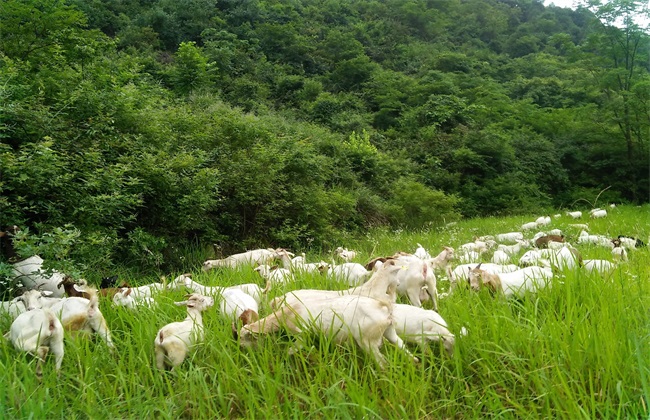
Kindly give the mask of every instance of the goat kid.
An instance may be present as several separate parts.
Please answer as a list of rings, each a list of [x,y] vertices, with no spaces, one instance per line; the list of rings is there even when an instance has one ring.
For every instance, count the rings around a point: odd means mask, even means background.
[[[154,342],[155,362],[158,369],[163,370],[168,367],[173,369],[181,364],[195,345],[203,341],[204,337],[204,329],[202,319],[202,312],[214,305],[214,298],[204,296],[194,293],[186,296],[187,300],[180,302],[174,302],[178,306],[187,306],[187,316],[184,321],[170,323],[161,328],[156,335]]]
[[[4,337],[9,339],[17,350],[29,353],[37,357],[36,375],[40,379],[42,376],[42,365],[46,356],[50,351],[55,357],[55,363],[56,371],[59,372],[61,367],[64,356],[64,330],[62,324],[52,311],[48,309],[36,309],[22,313],[15,319],[11,325],[10,330]]]

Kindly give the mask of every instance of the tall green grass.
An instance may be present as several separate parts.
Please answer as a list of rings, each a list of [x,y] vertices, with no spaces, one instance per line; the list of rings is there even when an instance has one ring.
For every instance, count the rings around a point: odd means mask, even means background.
[[[556,418],[648,418],[650,411],[650,249],[631,251],[629,263],[620,265],[612,277],[606,279],[576,271],[557,278],[551,288],[518,300],[462,289],[440,301],[440,311],[455,334],[465,326],[470,334],[458,338],[453,358],[446,357],[443,347],[435,345],[425,354],[413,348],[422,361],[417,365],[388,343],[381,349],[390,362],[385,372],[355,345],[336,346],[323,337],[309,338],[312,346],[288,356],[292,338],[283,333],[266,336],[255,347],[242,349],[233,338],[230,323],[213,310],[205,315],[206,340],[176,372],[158,372],[153,367],[153,339],[163,324],[185,318],[185,309],[174,306],[173,301],[182,299],[183,292],[164,292],[158,309],[131,312],[102,301],[100,306],[111,328],[118,351],[112,355],[101,340],[66,336],[66,356],[60,376],[54,372],[51,359],[45,365],[42,383],[35,378],[33,358],[16,352],[9,343],[0,344],[0,412],[3,418],[49,418],[72,417],[109,418],[407,418],[549,417]],[[413,232],[375,231],[345,245],[360,251],[359,261],[401,250],[412,251],[419,242],[435,254],[444,245],[457,246],[479,235],[515,230],[534,216],[467,220],[441,230]],[[650,206],[615,208],[605,220],[588,221],[591,233],[638,235],[646,241],[650,235]],[[201,272],[197,264],[194,278],[201,283],[226,285],[261,281],[252,270]],[[319,276],[303,276],[293,285],[280,286],[271,291],[270,298],[297,287],[344,288],[343,284],[329,285]],[[611,258],[608,249],[592,247],[580,247],[585,258]],[[551,226],[565,229],[570,241],[579,233],[566,227],[572,221],[562,217]],[[309,261],[331,257],[307,252]],[[7,332],[11,320],[2,319],[0,329]],[[440,280],[440,291],[449,285]],[[155,281],[155,276],[139,282]]]

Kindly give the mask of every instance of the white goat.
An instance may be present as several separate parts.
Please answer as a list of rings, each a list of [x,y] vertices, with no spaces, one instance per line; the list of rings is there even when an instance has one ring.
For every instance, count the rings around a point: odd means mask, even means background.
[[[603,276],[609,276],[613,272],[616,267],[614,263],[610,261],[606,260],[598,259],[587,259],[583,261],[583,266],[584,270],[590,273],[597,273]]]
[[[53,269],[52,274],[47,274],[43,267],[43,260],[39,255],[35,255],[24,260],[17,262],[12,265],[12,275],[22,284],[25,289],[33,289],[38,286],[40,290],[48,291],[52,292],[52,297],[64,297],[64,289],[58,288],[58,284],[64,280],[65,275]]]
[[[604,246],[610,248],[614,248],[614,243],[609,237],[601,235],[591,235],[587,233],[584,229],[580,234],[578,238],[578,243],[599,245],[600,246]]]
[[[262,334],[267,334],[278,330],[282,327],[295,334],[300,334],[306,331],[325,334],[337,343],[353,340],[358,344],[361,349],[371,354],[382,369],[386,366],[386,360],[379,350],[383,342],[383,338],[387,329],[392,326],[392,303],[362,296],[347,295],[328,298],[318,298],[296,303],[290,306],[285,305],[275,311],[270,315],[255,322],[242,327],[240,331],[241,344],[246,345],[251,343],[255,335]]]
[[[136,299],[152,298],[155,294],[165,289],[165,286],[161,283],[153,283],[137,287],[130,287],[131,291],[130,294]]]
[[[628,257],[626,249],[624,247],[618,246],[620,247],[614,247],[612,250],[612,256],[615,261],[628,261]]]
[[[266,249],[259,249],[243,252],[245,253],[234,254],[222,259],[208,260],[203,263],[202,271],[207,271],[211,269],[219,267],[236,268],[247,265],[252,267],[257,265],[270,263],[274,259],[280,256],[278,251],[271,248]]]
[[[583,230],[588,231],[589,229],[589,228],[588,224],[570,224],[567,226],[574,228]]]
[[[251,283],[236,285],[226,287],[216,286],[205,286],[192,280],[189,274],[182,274],[167,284],[167,288],[173,290],[179,290],[184,287],[186,287],[192,290],[196,293],[209,296],[220,296],[225,290],[236,289],[240,290],[252,296],[259,305],[261,303],[263,294],[267,293],[271,286],[270,282],[267,282],[266,289],[261,289],[259,285]]]
[[[17,316],[26,311],[25,306],[19,296],[9,301],[0,301],[0,314],[8,314],[14,320]]]
[[[355,258],[356,258],[357,254],[357,252],[352,250],[348,250],[347,248],[339,247],[334,251],[338,257],[347,262],[349,262]]]
[[[194,293],[187,296],[187,300],[180,302],[174,302],[178,306],[187,306],[187,316],[184,321],[171,323],[166,325],[159,330],[154,341],[156,367],[161,370],[167,367],[173,369],[181,364],[194,345],[203,341],[204,337],[204,331],[201,312],[214,305],[214,298],[204,296]]]
[[[49,291],[45,291],[31,290],[26,292],[20,297],[23,301],[28,311],[39,308],[46,308],[51,310],[59,319],[66,330],[73,331],[78,331],[98,334],[106,343],[109,348],[113,349],[114,345],[104,317],[99,308],[99,304],[96,289],[88,288],[84,291],[90,295],[90,299],[78,297],[58,298],[48,298]]]
[[[607,216],[607,211],[602,209],[594,209],[596,210],[592,210],[591,213],[590,217],[593,218],[603,218]]]
[[[417,248],[413,255],[421,259],[430,259],[432,258],[428,251],[424,248],[421,244],[417,243]]]
[[[149,296],[139,296],[134,294],[132,288],[122,288],[114,294],[112,299],[114,304],[117,306],[122,306],[134,310],[138,309],[140,307],[145,307],[152,308],[157,306],[157,302],[153,298]]]
[[[392,312],[395,329],[397,333],[403,340],[420,345],[425,352],[429,350],[428,341],[442,341],[446,350],[450,356],[452,356],[455,339],[454,335],[450,332],[444,319],[435,311],[403,304],[395,304]]]
[[[478,291],[482,287],[488,287],[491,291],[503,292],[505,296],[522,296],[527,292],[534,292],[549,285],[553,275],[551,268],[541,267],[528,267],[509,273],[491,274],[484,270],[479,266],[470,270],[469,276],[471,289]]]
[[[511,263],[510,256],[507,252],[503,250],[497,249],[494,253],[492,257],[491,262],[497,264],[507,264]]]
[[[582,212],[580,211],[567,211],[566,214],[567,215],[574,219],[578,219],[582,218]]]
[[[509,255],[515,255],[519,253],[520,253],[523,248],[528,246],[528,243],[521,240],[519,240],[513,245],[506,245],[502,244],[498,245],[497,250],[499,250],[503,251]]]
[[[476,262],[474,263],[479,263],[481,258],[479,253],[475,251],[471,250],[466,250],[462,251],[459,251],[457,258],[460,263],[469,263]]]
[[[473,242],[463,244],[459,246],[459,252],[473,251],[480,254],[486,252],[488,248],[487,244],[486,242],[475,239],[475,241]]]
[[[469,279],[469,273],[471,269],[476,267],[477,263],[471,263],[467,264],[463,264],[459,265],[453,269],[450,274],[450,279],[451,283],[450,288],[450,292],[456,287],[458,283],[470,280]],[[513,264],[501,265],[503,264],[481,263],[481,267],[483,270],[493,274],[516,271],[520,268]]]
[[[259,309],[258,304],[253,297],[238,289],[225,289],[222,294],[219,303],[219,311],[233,321],[238,319],[242,321],[244,325],[259,320]]]
[[[351,286],[359,285],[363,283],[372,275],[372,271],[368,271],[364,266],[358,263],[342,263],[344,264],[330,266],[327,270],[327,277],[348,281],[346,282]]]
[[[498,242],[511,242],[511,243],[523,240],[525,238],[524,237],[523,233],[519,232],[510,232],[506,233],[500,234],[495,235],[495,240]]]
[[[561,270],[567,269],[572,270],[581,265],[582,261],[581,257],[578,252],[574,248],[570,248],[566,246],[558,250],[547,250],[551,251],[550,258],[549,258],[552,265]]]
[[[423,289],[427,293],[432,300],[434,308],[437,310],[438,305],[437,280],[433,269],[427,261],[416,260],[407,262],[405,269],[399,271],[397,275],[399,283],[397,287],[398,294],[407,296],[412,306],[420,307],[422,305],[421,298]]]
[[[293,273],[289,269],[277,267],[271,267],[265,264],[256,266],[254,270],[264,279],[271,282],[273,284],[280,284],[289,282],[295,280]]]
[[[11,325],[10,330],[4,337],[9,339],[17,350],[23,351],[32,354],[38,358],[36,372],[39,379],[42,375],[42,363],[50,350],[55,357],[55,364],[57,372],[60,370],[64,355],[64,330],[62,324],[52,311],[48,309],[35,309],[30,311],[22,313],[15,319]]]
[[[551,217],[549,216],[542,216],[537,219],[536,218],[535,224],[536,222],[537,226],[546,226],[550,224],[551,224]]]
[[[386,301],[394,303],[396,299],[397,288],[399,284],[399,274],[405,268],[402,261],[390,259],[382,264],[378,264],[371,278],[365,283],[359,286],[344,290],[338,291],[306,289],[296,290],[289,292],[282,296],[275,298],[270,305],[273,309],[281,307],[282,305],[292,307],[313,300],[333,298],[348,295],[353,295],[367,297],[380,301]],[[384,337],[411,356],[412,356],[405,347],[403,342],[396,333],[394,328],[391,324],[384,332]]]
[[[537,222],[528,222],[530,223],[526,223],[521,226],[520,229],[524,231],[536,229],[538,226]]]

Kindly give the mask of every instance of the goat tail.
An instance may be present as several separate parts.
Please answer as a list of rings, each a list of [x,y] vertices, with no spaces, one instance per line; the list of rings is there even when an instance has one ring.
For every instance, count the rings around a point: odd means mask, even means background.
[[[55,315],[50,311],[46,311],[49,323],[48,324],[48,328],[50,333],[54,332],[56,330],[57,324],[57,319]]]
[[[89,288],[84,291],[88,294],[89,303],[88,306],[88,317],[91,317],[95,315],[99,310],[99,301],[98,297],[97,290],[93,288]]]

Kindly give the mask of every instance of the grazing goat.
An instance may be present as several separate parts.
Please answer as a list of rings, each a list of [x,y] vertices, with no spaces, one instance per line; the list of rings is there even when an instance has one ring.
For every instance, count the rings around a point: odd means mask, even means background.
[[[481,263],[469,272],[470,287],[477,292],[481,287],[485,287],[494,292],[501,292],[506,296],[522,296],[527,292],[534,292],[549,285],[553,275],[552,269],[544,267],[528,267],[508,273],[493,274],[481,269]]]
[[[469,281],[469,273],[472,268],[476,267],[476,263],[460,264],[450,272],[450,292],[454,290],[460,282]],[[480,263],[483,270],[493,274],[516,271],[520,268],[513,264],[504,265],[489,263]]]
[[[122,288],[119,292],[115,293],[112,299],[114,304],[117,306],[122,306],[134,310],[138,309],[140,307],[147,307],[152,308],[157,306],[157,302],[153,298],[149,296],[135,295],[132,288]]]
[[[463,252],[471,251],[475,252],[479,254],[486,252],[488,248],[487,242],[481,241],[477,238],[474,242],[466,243],[459,246],[459,250]]]
[[[9,301],[0,301],[0,315],[4,314],[8,314],[14,320],[17,316],[26,311],[25,305],[23,303],[21,297],[17,297]]]
[[[430,259],[432,258],[428,251],[420,244],[418,242],[416,250],[413,255],[418,258],[423,259]]]
[[[582,212],[580,211],[567,211],[566,214],[567,215],[574,219],[578,219],[582,218]]]
[[[524,239],[524,237],[523,233],[519,232],[510,232],[506,233],[500,234],[495,235],[495,240],[498,242],[511,242],[509,243],[520,241]]]
[[[265,289],[261,289],[259,285],[251,283],[236,285],[226,287],[216,286],[205,286],[191,279],[190,274],[182,274],[167,284],[167,288],[171,290],[178,290],[184,287],[186,287],[192,290],[196,293],[209,296],[220,296],[225,290],[236,289],[240,290],[254,298],[258,305],[261,303],[263,295],[270,291],[271,283],[267,282]]]
[[[236,268],[247,265],[252,267],[263,264],[267,264],[281,256],[282,252],[271,248],[266,249],[258,249],[231,255],[223,259],[208,260],[203,263],[202,270],[207,271],[217,267]]]
[[[35,309],[30,311],[22,313],[15,319],[11,325],[10,330],[4,337],[9,339],[17,350],[27,352],[34,355],[38,358],[36,370],[36,375],[40,378],[42,375],[42,363],[50,350],[55,357],[55,364],[57,372],[60,370],[64,355],[64,330],[62,324],[52,311],[48,309]]]
[[[415,307],[411,305],[399,304],[395,304],[392,311],[394,327],[397,333],[403,340],[420,345],[425,352],[429,350],[428,342],[442,340],[444,346],[449,356],[453,356],[453,350],[455,339],[454,335],[449,331],[446,322],[436,311]]]
[[[202,312],[214,305],[214,298],[204,296],[194,293],[186,296],[187,300],[180,302],[174,302],[178,306],[187,306],[187,316],[184,321],[171,323],[166,325],[159,330],[154,341],[156,367],[161,370],[167,367],[173,369],[181,364],[194,345],[203,341],[204,337],[204,329],[202,321]]]
[[[524,247],[528,247],[528,242],[521,240],[517,240],[515,244],[513,245],[506,245],[502,244],[498,245],[497,250],[500,250],[505,252],[510,255],[515,255],[519,253]]]
[[[622,235],[618,235],[617,239],[620,241],[621,245],[625,247],[630,250],[643,247],[645,246],[645,243],[641,240],[637,238]]]
[[[239,334],[242,346],[252,343],[255,335],[266,334],[277,331],[282,327],[295,334],[300,334],[307,331],[321,333],[330,337],[337,343],[353,340],[358,344],[361,349],[371,354],[377,362],[381,368],[385,368],[387,362],[379,349],[383,342],[383,338],[387,329],[392,326],[392,303],[362,296],[349,295],[327,298],[311,299],[289,306],[285,305],[275,311],[270,315],[255,322],[242,327]]]
[[[64,280],[64,275],[58,271],[54,270],[50,276],[42,268],[44,260],[39,256],[35,255],[24,260],[14,263],[12,267],[13,276],[18,279],[25,289],[33,289],[38,285],[41,290],[50,291],[53,297],[63,297],[65,291],[57,286]]]
[[[476,263],[480,262],[481,257],[479,253],[475,251],[471,250],[466,250],[462,251],[459,251],[457,258],[460,263],[469,263],[476,262]]]
[[[80,283],[75,282],[70,276],[65,276],[64,279],[56,286],[59,288],[63,286],[65,293],[68,297],[81,297],[89,299],[91,295],[82,288],[88,285],[84,279],[80,280]]]
[[[602,246],[609,247],[610,249],[614,247],[614,244],[611,239],[605,236],[601,235],[591,235],[587,233],[584,229],[580,234],[578,238],[578,243],[599,245]]]
[[[563,243],[565,240],[563,235],[545,235],[536,239],[534,243],[536,247],[541,249],[543,248],[547,248],[549,247],[549,243],[552,242]]]
[[[404,268],[401,261],[393,259],[389,259],[384,263],[378,265],[371,278],[365,283],[359,286],[340,291],[305,289],[291,291],[282,296],[276,298],[272,301],[270,306],[275,309],[284,306],[292,307],[313,299],[325,299],[348,295],[353,295],[367,297],[381,301],[388,301],[394,303],[396,299],[397,288],[399,283],[399,273]],[[399,348],[411,355],[405,347],[403,342],[396,333],[392,325],[387,327],[384,333],[384,337]]]
[[[364,266],[358,263],[348,263],[350,262],[337,265],[333,265],[328,268],[326,273],[328,277],[347,281],[347,283],[351,286],[359,285],[363,283],[372,275],[372,271],[368,271]]]
[[[589,228],[588,224],[570,224],[567,226],[577,229],[579,229],[587,231],[589,230]]]
[[[607,211],[602,209],[595,209],[590,212],[590,217],[593,218],[603,218],[607,216]]]
[[[626,249],[624,247],[618,246],[619,247],[614,247],[612,250],[612,256],[615,261],[628,261],[628,257]]]
[[[258,304],[253,297],[238,289],[227,289],[222,292],[219,306],[220,312],[231,320],[240,319],[244,325],[259,320],[259,309]]]
[[[536,229],[538,226],[537,222],[530,222],[524,224],[520,227],[521,229],[521,230],[525,231],[529,230]]]
[[[349,262],[357,257],[357,252],[352,250],[348,250],[348,249],[342,247],[338,247],[334,252],[339,258],[346,262]]]
[[[65,329],[71,331],[78,331],[98,334],[106,343],[109,348],[114,348],[109,330],[104,317],[99,308],[99,304],[96,290],[89,288],[85,291],[91,294],[91,298],[87,299],[79,297],[72,297],[60,299],[47,297],[50,293],[46,291],[31,290],[26,292],[20,297],[23,301],[28,311],[39,308],[46,308],[51,310],[60,320]]]
[[[293,273],[289,269],[277,267],[270,267],[265,264],[256,267],[254,270],[264,279],[271,282],[273,284],[280,284],[289,282],[294,280]]]
[[[501,250],[497,249],[494,253],[492,257],[491,262],[497,264],[508,264],[511,262],[509,254],[503,250]]]
[[[420,307],[422,305],[421,298],[421,293],[424,289],[431,299],[435,310],[437,310],[438,305],[437,280],[433,270],[427,261],[423,261],[418,259],[418,260],[407,262],[405,269],[398,271],[397,276],[399,283],[397,287],[398,294],[407,296],[412,306]]]
[[[549,216],[543,216],[536,219],[535,224],[536,222],[537,226],[546,226],[550,224],[551,224],[551,217]]]
[[[583,266],[584,270],[590,273],[597,273],[603,276],[609,276],[613,272],[616,267],[614,263],[610,261],[606,260],[598,259],[585,259],[583,262]]]

